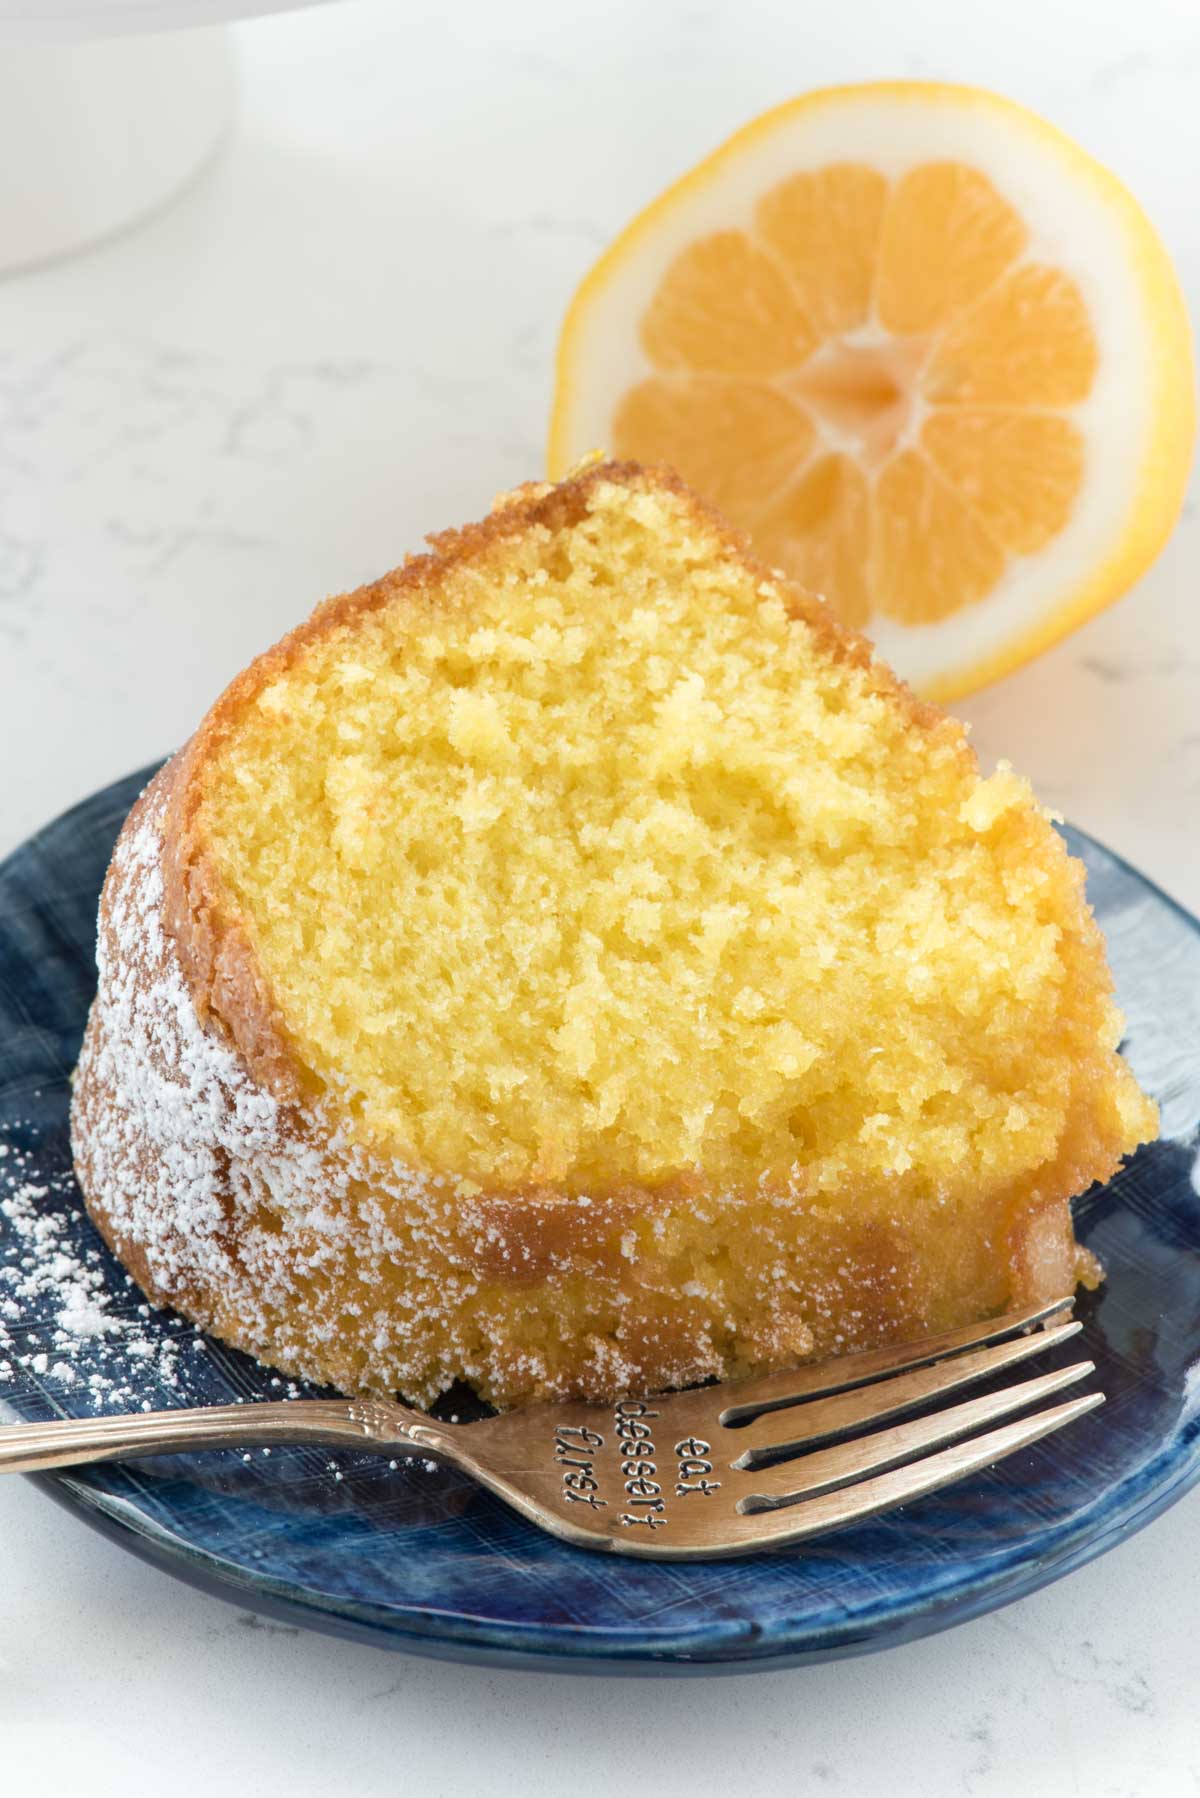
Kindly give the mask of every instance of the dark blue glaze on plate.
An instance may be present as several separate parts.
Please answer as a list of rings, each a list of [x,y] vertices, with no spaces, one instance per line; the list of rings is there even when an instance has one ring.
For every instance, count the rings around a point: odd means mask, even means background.
[[[276,1450],[269,1460],[226,1452],[88,1469],[39,1481],[48,1492],[140,1556],[220,1596],[318,1628],[442,1657],[583,1671],[666,1672],[740,1670],[816,1661],[901,1643],[1000,1606],[1085,1563],[1149,1521],[1200,1478],[1200,926],[1134,870],[1078,832],[1067,832],[1089,869],[1089,895],[1106,934],[1128,1025],[1127,1054],[1163,1110],[1163,1139],[1078,1204],[1079,1235],[1104,1261],[1109,1278],[1082,1306],[1083,1345],[1109,1402],[1061,1434],[979,1477],[870,1524],[794,1549],[724,1563],[656,1564],[580,1552],[539,1533],[454,1472],[339,1454],[337,1480],[323,1450]],[[98,892],[119,826],[150,771],[100,792],[44,829],[0,865],[0,1145],[0,1270],[27,1265],[29,1239],[2,1215],[5,1192],[32,1178],[49,1187],[42,1203],[66,1217],[77,1254],[98,1256],[114,1311],[133,1314],[141,1300],[80,1212],[67,1143],[68,1085],[94,984],[93,947]],[[95,1337],[76,1358],[74,1385],[53,1377],[55,1312],[48,1299],[33,1299],[8,1329],[18,1340],[0,1384],[0,1410],[11,1419],[92,1414],[85,1376],[97,1370],[140,1393],[152,1407],[279,1396],[267,1369],[213,1342],[193,1350],[191,1328],[167,1312],[142,1319],[142,1337],[180,1342],[178,1382],[162,1386],[156,1357],[131,1356],[127,1337]],[[45,1351],[49,1372],[31,1365]]]

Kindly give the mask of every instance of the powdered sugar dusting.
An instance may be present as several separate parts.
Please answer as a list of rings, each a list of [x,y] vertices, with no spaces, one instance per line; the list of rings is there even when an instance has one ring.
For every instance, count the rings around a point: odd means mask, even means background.
[[[248,1079],[235,1055],[200,1025],[161,925],[163,890],[158,832],[153,812],[116,848],[112,904],[99,937],[97,958],[104,1017],[92,1077],[112,1085],[115,1103],[89,1128],[87,1146],[102,1191],[109,1190],[105,1175],[127,1160],[135,1138],[145,1138],[153,1151],[155,1177],[151,1185],[136,1184],[128,1197],[130,1234],[150,1252],[152,1274],[169,1289],[181,1271],[180,1252],[193,1265],[198,1259],[210,1273],[224,1277],[228,1255],[220,1238],[225,1220],[223,1155],[238,1162],[281,1150],[277,1102]]]
[[[0,1266],[0,1379],[13,1380],[22,1372],[36,1377],[48,1390],[83,1388],[82,1397],[91,1409],[127,1410],[143,1402],[144,1387],[90,1365],[98,1338],[113,1343],[118,1352],[107,1364],[117,1367],[130,1357],[145,1362],[146,1383],[177,1392],[181,1338],[146,1328],[144,1305],[135,1314],[115,1307],[100,1247],[81,1246],[78,1214],[70,1200],[75,1184],[68,1173],[34,1181],[26,1174],[35,1157],[26,1148],[0,1143],[0,1213],[18,1252],[12,1263]],[[182,1318],[174,1326],[186,1336]]]

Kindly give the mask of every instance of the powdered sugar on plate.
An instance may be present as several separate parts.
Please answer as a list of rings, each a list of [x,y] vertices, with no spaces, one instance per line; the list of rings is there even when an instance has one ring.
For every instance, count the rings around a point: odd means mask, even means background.
[[[0,1134],[0,1390],[0,1416],[62,1413],[71,1416],[165,1409],[194,1404],[287,1400],[318,1395],[314,1388],[254,1366],[170,1310],[151,1306],[100,1240],[80,1201],[62,1131],[43,1132],[31,1119],[10,1125],[8,1139]],[[459,1492],[464,1480],[428,1459],[385,1460],[366,1452],[330,1459],[315,1447],[250,1450],[171,1458],[164,1477],[176,1477],[184,1459],[190,1479],[220,1493],[245,1492],[261,1503],[355,1509],[367,1483],[384,1481],[394,1493],[397,1517],[420,1505],[420,1488]]]
[[[77,1410],[82,1397],[92,1410],[152,1409],[146,1390],[156,1386],[164,1396],[180,1393],[180,1360],[196,1337],[183,1319],[172,1319],[170,1333],[164,1333],[161,1318],[148,1330],[149,1309],[126,1276],[120,1276],[129,1301],[114,1296],[111,1272],[78,1204],[77,1191],[70,1170],[46,1176],[43,1157],[15,1142],[0,1142],[0,1210],[8,1253],[0,1264],[0,1380],[30,1377],[52,1398],[55,1390],[73,1390],[72,1410]],[[127,1367],[130,1361],[145,1370],[145,1382],[115,1376],[106,1366]],[[95,1351],[106,1343],[118,1348],[117,1354],[100,1356]],[[39,1167],[39,1178],[29,1177],[34,1164]]]

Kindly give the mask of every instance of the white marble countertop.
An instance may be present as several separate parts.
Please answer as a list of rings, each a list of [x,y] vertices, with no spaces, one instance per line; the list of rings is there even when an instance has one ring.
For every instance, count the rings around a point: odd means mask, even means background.
[[[1200,312],[1200,15],[1190,0],[972,0],[847,0],[837,8],[777,0],[610,0],[602,6],[359,1],[237,28],[242,97],[232,141],[178,204],[137,230],[78,258],[0,284],[0,853],[76,798],[177,744],[227,677],[323,596],[392,566],[426,529],[476,515],[496,490],[539,471],[556,324],[576,280],[611,233],[667,180],[749,115],[807,85],[880,76],[943,76],[995,85],[1047,113],[1125,175],[1163,231]],[[1194,1618],[1200,1613],[1200,1493],[1094,1566],[999,1614],[901,1651],[809,1671],[712,1681],[604,1681],[449,1667],[281,1628],[170,1581],[95,1536],[19,1480],[0,1486],[0,1787],[25,1794],[246,1791],[262,1794],[551,1794],[651,1787],[664,1798],[715,1791],[1160,1798],[1200,1791]],[[966,704],[983,757],[1007,754],[1054,804],[1200,910],[1200,638],[1195,609],[1200,547],[1192,505],[1170,547],[1134,595],[1034,665]]]

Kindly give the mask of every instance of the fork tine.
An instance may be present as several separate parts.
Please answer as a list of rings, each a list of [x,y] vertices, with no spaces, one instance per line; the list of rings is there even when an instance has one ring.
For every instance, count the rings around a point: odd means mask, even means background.
[[[737,1400],[722,1413],[721,1422],[731,1424],[770,1409],[788,1406],[804,1399],[828,1395],[925,1365],[968,1348],[994,1343],[1071,1310],[1073,1300],[1070,1294],[1047,1304],[998,1316],[934,1337],[850,1355],[820,1365],[788,1370],[741,1381],[732,1389]]]
[[[807,1499],[795,1505],[741,1515],[736,1533],[713,1543],[713,1557],[786,1544],[873,1516],[907,1503],[983,1469],[1028,1446],[1103,1403],[1104,1395],[1096,1391],[1079,1397],[852,1486]],[[705,1549],[689,1551],[703,1558]]]
[[[812,1399],[795,1407],[770,1411],[736,1431],[728,1445],[740,1451],[734,1465],[747,1468],[796,1448],[860,1429],[869,1423],[914,1408],[935,1397],[1000,1372],[1075,1335],[1083,1326],[1075,1321],[931,1364],[823,1399]]]
[[[1025,1409],[1093,1372],[1094,1362],[1084,1361],[905,1423],[822,1450],[748,1474],[745,1483],[752,1488],[744,1502],[745,1510],[777,1508],[849,1485],[958,1440],[1015,1411]]]

